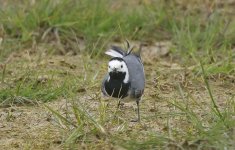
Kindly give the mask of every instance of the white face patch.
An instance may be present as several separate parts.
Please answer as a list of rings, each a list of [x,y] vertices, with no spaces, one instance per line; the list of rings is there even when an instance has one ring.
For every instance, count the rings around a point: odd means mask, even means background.
[[[109,64],[108,71],[109,73],[114,71],[116,70],[118,72],[123,72],[123,73],[125,72],[126,74],[123,82],[126,83],[129,81],[129,74],[127,66],[125,62],[124,61],[114,60],[110,60],[108,66]]]

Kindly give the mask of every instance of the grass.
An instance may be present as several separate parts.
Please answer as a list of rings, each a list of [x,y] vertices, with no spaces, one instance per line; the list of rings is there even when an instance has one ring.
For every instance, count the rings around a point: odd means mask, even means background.
[[[231,4],[225,4],[214,1],[207,3],[185,2],[181,0],[171,2],[158,0],[153,2],[148,0],[139,2],[133,1],[115,1],[99,0],[94,2],[86,1],[63,0],[55,1],[44,0],[40,1],[10,1],[1,3],[0,10],[0,75],[1,79],[0,86],[0,104],[1,120],[0,127],[3,131],[0,136],[6,138],[0,139],[0,145],[7,149],[15,147],[21,149],[49,149],[55,146],[59,149],[76,149],[80,148],[89,149],[234,149],[235,110],[234,95],[234,47],[235,31],[233,18],[228,11],[233,10]],[[107,101],[100,95],[100,85],[106,71],[107,57],[103,58],[103,51],[113,42],[124,47],[122,42],[128,39],[138,47],[135,41],[143,42],[147,44],[143,52],[148,54],[143,55],[146,75],[146,88],[144,98],[140,105],[142,123],[131,123],[130,121],[136,115],[134,106],[126,104],[120,109],[116,109],[117,102],[109,97]],[[153,45],[155,50],[162,48],[154,45],[160,41],[168,41],[173,44],[168,48],[169,54],[156,58],[149,52]],[[16,129],[9,134],[11,123],[17,125]],[[15,143],[7,143],[8,139],[14,139]],[[33,121],[33,126],[29,121]]]
[[[71,49],[76,52],[76,44],[77,39],[83,39],[86,43],[86,49],[90,51],[93,45],[88,43],[94,43],[98,40],[99,49],[102,43],[110,37],[120,39],[120,31],[122,36],[128,38],[137,39],[143,36],[148,36],[149,28],[153,28],[155,26],[148,23],[152,16],[148,15],[147,12],[143,14],[144,6],[140,5],[137,10],[130,11],[128,8],[115,8],[115,4],[102,0],[101,0],[94,5],[86,1],[82,2],[70,1],[64,1],[52,2],[48,0],[42,0],[44,1],[32,3],[28,1],[24,1],[22,5],[11,5],[5,8],[3,6],[1,13],[2,19],[3,33],[10,37],[16,37],[21,41],[30,45],[34,42],[41,42],[45,37],[47,42],[50,36],[54,37],[58,40],[59,37],[61,43],[65,44],[67,43],[75,47],[63,48],[66,49]],[[59,36],[54,33],[58,30]],[[113,10],[108,9],[113,6]],[[141,30],[141,28],[145,28],[145,30]]]

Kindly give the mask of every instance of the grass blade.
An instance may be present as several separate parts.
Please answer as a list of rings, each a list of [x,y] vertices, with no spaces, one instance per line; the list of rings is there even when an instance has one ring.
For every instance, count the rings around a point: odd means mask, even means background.
[[[201,67],[204,80],[205,83],[209,94],[211,100],[213,104],[213,109],[214,107],[213,111],[215,108],[215,112],[220,119],[224,120],[223,117],[223,116],[220,111],[216,103],[212,94],[211,89],[209,83],[207,79],[207,76],[203,66],[202,62],[200,62]]]

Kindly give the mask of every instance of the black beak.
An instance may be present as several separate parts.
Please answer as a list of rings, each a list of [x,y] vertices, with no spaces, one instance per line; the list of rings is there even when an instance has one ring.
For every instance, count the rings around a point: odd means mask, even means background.
[[[117,68],[115,68],[114,67],[113,72],[117,72]]]

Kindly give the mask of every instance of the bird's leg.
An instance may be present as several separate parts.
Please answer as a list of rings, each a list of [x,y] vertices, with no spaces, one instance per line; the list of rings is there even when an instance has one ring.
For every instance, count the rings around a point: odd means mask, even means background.
[[[137,105],[137,110],[138,120],[136,121],[140,122],[140,118],[139,105],[139,100],[136,101]]]
[[[137,117],[139,118],[131,120],[131,122],[140,122],[140,118],[139,105],[139,100],[140,102],[139,98],[137,101],[136,99],[137,109]]]

